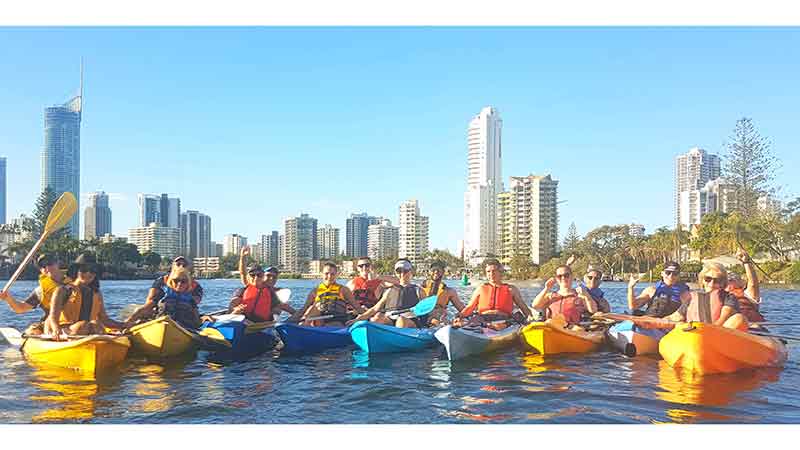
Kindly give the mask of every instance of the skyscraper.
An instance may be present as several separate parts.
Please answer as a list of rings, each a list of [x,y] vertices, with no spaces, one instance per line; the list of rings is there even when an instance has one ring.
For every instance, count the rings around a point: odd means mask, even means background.
[[[247,245],[247,238],[243,236],[236,234],[229,234],[224,236],[223,247],[223,256],[234,255],[238,256],[240,253],[242,248]]]
[[[0,223],[5,224],[7,219],[7,212],[6,208],[7,196],[7,188],[6,167],[7,161],[6,157],[0,157]]]
[[[211,221],[210,217],[197,211],[189,210],[180,215],[181,242],[182,252],[187,258],[192,259],[199,257],[208,257],[212,256],[211,225]]]
[[[162,226],[176,228],[180,227],[180,199],[168,197],[168,194],[162,193],[159,199],[159,213],[160,221]]]
[[[269,234],[261,236],[261,240],[263,255],[264,264],[271,266],[279,266],[280,251],[279,242],[279,234],[277,231],[273,231]]]
[[[464,196],[464,249],[466,257],[481,256],[496,253],[496,230],[497,226],[496,211],[497,194],[503,191],[501,167],[502,161],[502,121],[497,110],[487,105],[470,121],[467,135],[468,159],[467,189]]]
[[[498,194],[497,202],[498,244],[497,256],[507,265],[516,256],[524,256],[536,264],[543,264],[557,253],[558,237],[557,180],[552,179],[550,175],[542,176],[529,175],[525,177],[510,177],[509,191]]]
[[[401,203],[399,210],[399,257],[403,258],[407,258],[415,264],[421,261],[425,254],[429,249],[429,218],[426,216],[421,216],[419,206],[417,200],[412,199]]]
[[[85,210],[84,217],[84,239],[91,239],[101,237],[112,232],[112,213],[109,206],[108,195],[102,191],[97,191],[89,194],[88,198],[89,204]]]
[[[399,249],[399,228],[391,225],[390,219],[382,219],[379,224],[374,224],[369,226],[368,244],[368,256],[374,260],[385,259],[392,259],[397,258]]]
[[[368,255],[368,226],[379,223],[379,217],[370,216],[366,213],[360,214],[352,214],[346,221],[346,244],[345,255],[349,258],[356,258]]]
[[[291,273],[307,273],[309,262],[313,260],[319,259],[317,244],[317,219],[311,217],[307,214],[302,214],[298,217],[293,217],[285,219],[285,232],[284,236],[285,256],[285,270]]]
[[[80,209],[80,129],[82,113],[83,85],[83,68],[81,63],[80,91],[78,95],[61,105],[52,106],[44,108],[44,145],[41,158],[42,166],[42,173],[41,186],[42,190],[48,187],[53,190],[57,197],[67,191],[72,193],[78,202],[78,209]],[[77,239],[79,235],[79,215],[75,214],[68,224],[70,235]]]
[[[329,224],[327,224],[317,230],[317,234],[318,258],[328,260],[335,258],[339,253],[340,244],[339,237],[339,229]]]
[[[704,150],[696,147],[691,149],[686,153],[677,156],[674,171],[675,184],[674,199],[674,206],[675,224],[687,228],[691,225],[699,222],[701,214],[690,215],[690,211],[698,211],[702,210],[700,190],[704,188],[708,182],[720,177],[721,167],[719,156],[708,153]]]
[[[139,211],[138,220],[138,227],[144,227],[152,223],[160,223],[160,216],[159,197],[151,194],[138,193],[137,195],[138,213]]]

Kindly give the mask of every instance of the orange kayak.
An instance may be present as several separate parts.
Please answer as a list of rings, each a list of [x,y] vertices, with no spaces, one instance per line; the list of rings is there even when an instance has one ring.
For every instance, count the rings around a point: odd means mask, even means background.
[[[779,339],[763,336],[759,336],[733,329],[698,322],[680,323],[659,342],[659,353],[670,366],[682,368],[698,374],[730,373],[745,369],[782,366],[788,356],[786,345]]]

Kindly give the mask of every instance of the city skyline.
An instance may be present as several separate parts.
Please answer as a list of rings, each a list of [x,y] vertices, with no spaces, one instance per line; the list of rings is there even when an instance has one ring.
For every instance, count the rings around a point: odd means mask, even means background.
[[[18,87],[0,109],[0,132],[9,139],[3,152],[15,170],[8,173],[8,220],[30,211],[38,193],[38,150],[42,148],[41,110],[74,91],[77,62],[91,42],[102,41],[87,63],[86,86],[91,100],[81,120],[81,192],[106,190],[114,216],[114,235],[136,226],[136,192],[173,192],[190,208],[200,207],[215,220],[212,241],[234,231],[253,238],[269,230],[282,229],[282,218],[304,212],[344,230],[347,214],[368,211],[370,215],[396,218],[395,206],[405,198],[418,198],[430,220],[431,248],[455,248],[464,226],[449,219],[463,216],[465,125],[483,106],[495,106],[503,116],[503,183],[511,176],[551,173],[559,182],[560,238],[573,220],[582,234],[603,223],[642,223],[648,230],[673,225],[672,167],[675,156],[697,146],[724,156],[723,144],[738,117],[752,116],[760,132],[771,139],[784,168],[800,163],[794,148],[800,140],[789,112],[800,96],[788,73],[797,73],[797,30],[730,29],[470,29],[433,30],[399,29],[185,30],[198,40],[193,45],[170,41],[176,30],[52,29],[48,35],[63,37],[58,51],[48,50],[36,29],[1,30],[0,42],[16,43],[2,47],[2,81]],[[201,76],[194,58],[206,50],[213,54],[233,49],[249,38],[287,64],[281,67],[234,51]],[[327,170],[368,182],[366,189],[345,188],[343,183],[326,195],[325,185],[302,175]],[[258,184],[270,204],[251,218],[252,203],[237,193],[247,191]],[[158,72],[148,64],[125,61],[110,51],[118,45],[137,54],[152,53]],[[264,187],[241,171],[252,163],[271,168]],[[303,72],[311,66],[290,52],[314,47],[316,75]],[[403,56],[408,69],[376,54],[380,47]],[[473,75],[462,69],[478,54],[489,60]],[[260,67],[258,85],[239,68],[245,61]],[[212,92],[215,108],[199,108],[196,92]],[[731,63],[729,46],[751,58],[747,66]],[[776,180],[787,188],[783,195],[797,195],[785,168]],[[534,44],[544,38],[559,38],[558,53]],[[286,52],[268,42],[275,38],[297,38]],[[467,34],[481,36],[481,41],[466,49],[461,40]],[[610,60],[604,56],[623,48],[629,53]],[[463,89],[479,80],[485,84],[477,91]],[[405,163],[421,167],[414,171],[396,170]],[[186,55],[173,62],[167,57],[185,49]],[[327,75],[334,77],[318,86],[311,82]],[[434,107],[419,109],[421,99]],[[357,74],[366,61],[367,74]]]

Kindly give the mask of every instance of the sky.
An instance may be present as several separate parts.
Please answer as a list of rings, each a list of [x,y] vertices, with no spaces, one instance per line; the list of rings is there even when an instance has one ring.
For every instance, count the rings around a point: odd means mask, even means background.
[[[239,233],[253,240],[263,233],[283,229],[284,218],[306,213],[340,228],[343,249],[345,220],[352,213],[367,212],[397,221],[399,203],[412,198],[420,201],[421,213],[430,217],[430,247],[454,250],[463,235],[463,195],[466,188],[467,124],[485,106],[497,107],[503,121],[503,177],[548,173],[558,180],[560,240],[573,221],[581,235],[602,224],[643,223],[649,232],[673,223],[673,169],[675,156],[696,146],[721,155],[737,119],[750,116],[782,164],[775,178],[785,198],[800,196],[800,186],[790,170],[800,165],[800,82],[800,28],[495,28],[491,27],[321,28],[103,28],[0,28],[0,156],[7,156],[7,219],[30,212],[40,190],[44,108],[67,100],[79,90],[79,58],[85,58],[84,107],[81,140],[81,227],[87,192],[104,189],[111,197],[114,235],[125,236],[137,223],[136,193],[168,193],[181,199],[182,210],[198,210],[212,217],[212,239],[220,243],[225,234]]]

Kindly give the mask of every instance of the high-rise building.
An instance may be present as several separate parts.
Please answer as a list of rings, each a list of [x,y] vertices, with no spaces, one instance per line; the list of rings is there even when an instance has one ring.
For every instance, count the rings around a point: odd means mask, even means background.
[[[223,244],[212,241],[211,244],[211,252],[210,256],[212,257],[216,257],[221,258],[224,256],[224,248]]]
[[[509,191],[497,194],[498,228],[497,232],[499,236],[498,255],[503,263],[507,264],[516,256],[528,257],[534,264],[543,264],[556,254],[558,243],[558,227],[557,190],[558,182],[549,175],[541,176],[530,175],[525,177],[510,177]]]
[[[154,222],[145,227],[138,227],[129,229],[128,238],[128,242],[134,244],[140,253],[153,252],[163,257],[171,259],[180,254],[180,228],[163,227],[159,224]]]
[[[78,207],[80,211],[80,129],[82,113],[83,81],[83,67],[81,63],[80,91],[78,95],[61,105],[52,106],[44,109],[44,145],[41,158],[42,170],[41,189],[51,188],[57,197],[66,192],[71,192],[78,202]],[[70,235],[75,238],[79,238],[79,214],[75,214],[68,224]]]
[[[109,206],[108,195],[102,191],[97,191],[89,194],[88,200],[89,204],[85,210],[84,215],[84,239],[93,239],[112,233],[112,213]]]
[[[680,208],[679,213],[682,221],[681,226],[688,230],[693,225],[700,224],[704,215],[715,212],[724,213],[729,213],[735,210],[736,202],[736,198],[735,187],[721,178],[717,178],[707,182],[702,188],[689,190],[681,192],[679,204]]]
[[[422,260],[425,254],[429,249],[429,218],[426,216],[421,216],[419,206],[417,200],[412,199],[407,201],[402,202],[399,208],[399,234],[398,251],[399,257],[406,258],[412,261],[415,265]]]
[[[497,216],[496,211],[497,194],[503,191],[501,167],[502,161],[502,122],[498,110],[492,107],[485,107],[470,121],[467,136],[468,151],[467,158],[468,165],[467,188],[464,197],[464,250],[467,257],[482,256],[495,253],[496,247]]]
[[[228,234],[224,236],[223,247],[223,256],[234,255],[238,256],[240,253],[242,248],[247,245],[247,238],[243,236],[233,233],[235,234]]]
[[[150,194],[139,193],[137,195],[138,213],[139,211],[138,220],[138,227],[145,227],[151,223],[160,223],[160,197]]]
[[[156,195],[139,193],[137,197],[139,212],[139,226],[142,227],[154,222],[158,223],[164,227],[180,228],[180,199],[171,197],[166,194]]]
[[[260,240],[256,243],[250,245],[251,250],[250,251],[250,257],[255,261],[260,264],[264,264],[263,246]]]
[[[360,214],[352,214],[346,221],[346,242],[345,255],[349,258],[356,258],[368,255],[368,226],[379,223],[379,217],[370,216],[365,212]]]
[[[675,183],[674,202],[675,225],[679,224],[687,229],[693,224],[698,224],[702,214],[690,216],[690,211],[699,212],[703,207],[700,199],[701,195],[699,191],[710,181],[720,177],[721,168],[719,156],[708,153],[704,150],[696,147],[691,149],[686,154],[677,155],[674,172]]]
[[[329,224],[327,224],[317,229],[317,243],[318,249],[317,251],[319,260],[330,260],[336,258],[339,254],[340,245],[339,234],[339,228],[336,228]]]
[[[263,255],[262,255],[264,263],[269,266],[279,266],[280,260],[279,233],[273,230],[270,234],[262,235],[260,239],[262,246]]]
[[[633,224],[628,225],[630,235],[636,237],[644,237],[645,233],[645,226],[641,224],[631,223]]]
[[[279,234],[279,242],[278,246],[279,252],[279,260],[278,264],[280,269],[284,270],[287,265],[286,242],[284,234]]]
[[[399,228],[392,226],[390,219],[382,219],[380,223],[369,226],[368,235],[368,256],[374,260],[385,259],[394,259],[398,257],[399,249]]]
[[[5,224],[7,219],[7,184],[6,171],[7,161],[6,157],[0,157],[0,223]]]
[[[194,210],[190,210],[180,214],[181,243],[183,255],[191,259],[202,257],[210,257],[212,252],[211,245],[211,217]]]
[[[298,217],[293,217],[285,219],[285,232],[284,236],[285,254],[285,271],[292,273],[307,273],[310,261],[319,259],[317,244],[317,219],[311,217],[307,214],[302,214]]]

